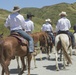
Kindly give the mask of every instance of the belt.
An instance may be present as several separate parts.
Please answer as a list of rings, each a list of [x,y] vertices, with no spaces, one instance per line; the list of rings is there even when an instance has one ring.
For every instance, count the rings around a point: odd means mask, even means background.
[[[13,30],[10,32],[15,32],[19,30],[21,30],[23,29],[19,29],[17,30]]]

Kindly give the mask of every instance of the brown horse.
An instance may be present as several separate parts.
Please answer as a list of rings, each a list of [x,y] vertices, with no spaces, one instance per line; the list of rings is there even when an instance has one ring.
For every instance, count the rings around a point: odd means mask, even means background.
[[[47,34],[46,33],[41,31],[42,32],[36,32],[31,34],[32,37],[34,41],[34,45],[35,44],[39,42],[39,46],[41,51],[42,51],[47,48]]]
[[[34,60],[34,65],[36,69],[37,65],[36,67],[36,61],[35,56],[40,52],[42,56],[42,51],[44,51],[46,49],[47,51],[46,52],[49,58],[49,50],[47,48],[48,47],[47,44],[47,34],[45,32],[39,31],[41,32],[37,32],[30,34],[29,35],[33,38],[34,42],[34,45],[39,42],[39,47],[37,49],[36,46],[33,54],[32,52],[32,57]],[[19,61],[17,56],[17,60],[18,66],[19,68]],[[41,61],[42,59],[42,57],[40,56]],[[41,49],[38,49],[39,48]],[[41,51],[38,51],[39,50]]]
[[[52,38],[46,31],[47,35],[47,49],[48,53],[47,51],[48,55],[48,61],[50,59],[50,55],[49,54],[54,51],[53,50],[55,47],[53,41],[52,43]]]
[[[47,42],[46,38],[47,34],[45,32],[39,31],[41,32],[36,32],[29,35],[33,38],[34,42],[34,45],[38,43],[39,43],[39,47],[37,49],[35,46],[35,51],[32,55],[32,56],[34,60],[35,69],[37,66],[36,65],[36,61],[35,56],[40,52],[42,56],[42,51],[45,50],[43,49],[47,47]],[[40,56],[41,61],[42,59],[42,57]],[[39,50],[41,51],[38,51]]]
[[[11,59],[14,59],[15,56],[19,56],[21,59],[22,63],[22,67],[23,67],[20,73],[21,75],[26,67],[24,60],[24,57],[27,56],[28,60],[28,75],[30,75],[30,67],[31,57],[32,57],[28,50],[28,43],[26,40],[24,43],[20,43],[22,42],[18,40],[19,39],[15,37],[10,35],[10,36],[0,39],[0,61],[2,68],[2,75],[4,75],[5,72],[6,75],[10,75],[9,72],[9,68],[8,67],[10,64]]]

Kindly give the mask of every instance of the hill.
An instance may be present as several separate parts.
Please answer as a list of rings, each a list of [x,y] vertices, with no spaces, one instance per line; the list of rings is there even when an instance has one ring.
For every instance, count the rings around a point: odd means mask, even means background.
[[[57,21],[59,18],[59,13],[62,11],[66,11],[68,16],[67,15],[68,19],[70,19],[72,26],[76,24],[75,17],[76,19],[76,2],[71,4],[65,3],[61,3],[53,5],[47,6],[45,6],[41,8],[36,8],[32,7],[28,8],[23,8],[21,9],[21,13],[25,18],[26,20],[26,15],[29,11],[30,12],[36,16],[33,18],[33,20],[35,24],[35,31],[33,32],[40,31],[42,25],[45,21],[46,18],[50,18],[52,21],[53,26],[55,29],[55,26],[57,22]],[[4,25],[5,18],[6,18],[9,13],[10,15],[10,11],[5,10],[1,9],[0,10],[0,33],[3,32],[5,32],[5,34],[8,34],[8,30],[7,32],[6,28],[4,28],[3,23]]]

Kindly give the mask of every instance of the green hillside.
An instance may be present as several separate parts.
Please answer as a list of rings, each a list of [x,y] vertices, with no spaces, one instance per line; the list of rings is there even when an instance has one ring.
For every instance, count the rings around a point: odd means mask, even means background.
[[[41,8],[33,8],[35,7],[27,8],[23,8],[21,9],[21,13],[25,18],[26,20],[26,15],[29,11],[30,12],[36,16],[34,18],[33,16],[33,21],[35,24],[35,31],[33,32],[40,31],[42,25],[45,21],[46,18],[50,18],[52,21],[52,23],[55,30],[55,26],[57,22],[57,21],[59,18],[59,13],[62,11],[66,11],[68,16],[67,15],[68,19],[70,19],[72,26],[76,24],[75,17],[76,19],[76,2],[72,4],[65,3],[61,3],[49,6],[45,6]],[[9,32],[4,26],[4,22],[6,18],[8,15],[9,13],[10,15],[10,12],[6,10],[0,9],[0,33],[3,32],[5,33],[5,35],[9,34]]]

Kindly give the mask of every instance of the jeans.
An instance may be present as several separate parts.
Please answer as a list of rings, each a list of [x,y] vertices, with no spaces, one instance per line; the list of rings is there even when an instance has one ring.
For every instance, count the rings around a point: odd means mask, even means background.
[[[29,42],[29,46],[28,44],[29,48],[29,52],[33,52],[34,50],[34,43],[32,37],[24,31],[20,29],[19,30],[15,30],[13,31],[18,33],[25,39]]]
[[[51,31],[47,32],[48,34],[48,36],[49,34],[52,39],[53,44],[55,45],[55,38],[52,32]]]
[[[49,35],[51,36],[53,44],[55,45],[55,39],[54,35],[50,33]]]
[[[75,39],[72,33],[70,32],[68,32],[68,35],[71,37],[72,43],[73,48],[75,45]]]

